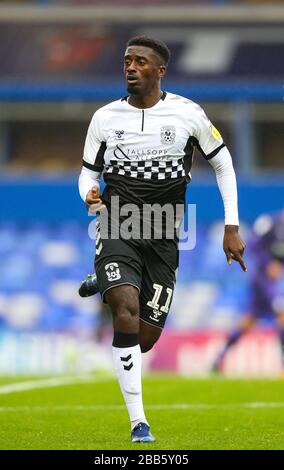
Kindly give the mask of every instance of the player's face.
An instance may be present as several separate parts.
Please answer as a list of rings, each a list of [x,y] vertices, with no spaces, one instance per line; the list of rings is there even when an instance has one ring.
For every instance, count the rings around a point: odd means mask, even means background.
[[[163,66],[159,57],[151,48],[140,46],[131,46],[126,49],[124,60],[124,71],[127,82],[127,90],[130,95],[132,95],[144,97],[151,93],[151,91],[159,85],[160,78],[165,75],[165,66]]]

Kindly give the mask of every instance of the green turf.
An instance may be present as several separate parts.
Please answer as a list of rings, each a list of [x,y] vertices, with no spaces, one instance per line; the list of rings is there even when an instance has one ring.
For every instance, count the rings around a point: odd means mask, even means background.
[[[88,449],[92,450],[125,449],[171,449],[175,450],[214,449],[284,449],[284,380],[233,380],[216,378],[208,379],[190,379],[173,376],[157,375],[144,378],[143,384],[146,415],[151,425],[151,429],[156,438],[156,442],[151,444],[132,444],[129,439],[129,423],[118,385],[114,379],[39,389],[6,394],[0,394],[0,449]],[[11,384],[17,381],[3,377],[0,382],[0,390],[6,384]],[[189,404],[190,408],[173,407],[173,405]],[[153,405],[165,405],[160,409],[155,409]]]

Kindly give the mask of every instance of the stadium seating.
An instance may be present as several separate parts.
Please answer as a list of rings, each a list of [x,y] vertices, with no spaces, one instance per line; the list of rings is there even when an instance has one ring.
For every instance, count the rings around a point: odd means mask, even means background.
[[[0,278],[0,316],[2,328],[25,330],[52,330],[57,331],[77,329],[95,329],[98,321],[98,314],[100,303],[99,296],[87,299],[81,299],[77,292],[80,283],[87,273],[93,271],[94,242],[88,238],[87,227],[84,223],[73,221],[61,223],[7,223],[0,225],[0,253],[1,257]],[[247,281],[242,272],[237,266],[229,268],[223,254],[221,243],[212,237],[212,231],[202,226],[198,228],[196,249],[189,251],[181,251],[177,289],[167,327],[178,328],[207,327],[216,323],[220,327],[229,326],[235,315],[244,307],[248,293]]]

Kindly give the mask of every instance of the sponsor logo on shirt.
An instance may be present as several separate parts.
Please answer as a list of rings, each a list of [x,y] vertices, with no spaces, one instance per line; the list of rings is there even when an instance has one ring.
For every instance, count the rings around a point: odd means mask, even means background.
[[[144,160],[163,159],[167,155],[168,149],[160,149],[138,148],[131,148],[123,147],[123,143],[122,145],[117,144],[114,151],[114,155],[117,160],[126,160],[124,159],[133,160],[139,160],[143,161]]]

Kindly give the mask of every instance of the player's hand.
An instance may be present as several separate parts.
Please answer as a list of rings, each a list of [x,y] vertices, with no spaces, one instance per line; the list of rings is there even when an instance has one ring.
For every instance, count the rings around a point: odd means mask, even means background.
[[[105,206],[99,196],[100,194],[99,187],[98,189],[95,185],[87,194],[86,199],[86,205],[90,213],[95,214],[96,212],[100,212],[101,210],[105,208]]]
[[[241,238],[238,232],[239,227],[234,225],[226,225],[225,228],[223,243],[223,248],[226,255],[228,264],[231,265],[233,260],[237,261],[240,265],[244,272],[248,271],[242,258],[244,251],[245,247],[245,243]]]

